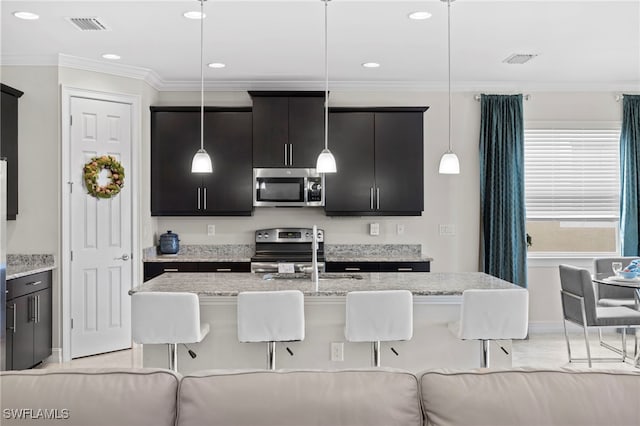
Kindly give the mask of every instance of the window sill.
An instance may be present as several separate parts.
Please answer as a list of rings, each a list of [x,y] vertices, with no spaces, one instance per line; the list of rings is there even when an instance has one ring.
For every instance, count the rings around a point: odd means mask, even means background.
[[[567,264],[591,270],[593,267],[594,258],[609,257],[619,257],[620,255],[616,253],[529,253],[527,257],[527,262],[528,268],[551,268],[556,267],[560,264]]]

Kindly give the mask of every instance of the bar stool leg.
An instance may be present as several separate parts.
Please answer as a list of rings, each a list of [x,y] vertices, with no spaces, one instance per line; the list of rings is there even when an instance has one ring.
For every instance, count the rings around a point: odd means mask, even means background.
[[[267,369],[271,370],[275,370],[275,360],[276,346],[276,342],[274,341],[269,341],[271,342],[267,342],[267,359],[268,357],[267,364]]]
[[[168,344],[169,369],[173,370],[174,372],[178,372],[178,345],[179,344],[176,343],[172,344]]]
[[[488,368],[489,366],[490,361],[489,348],[489,340],[482,340],[481,343],[481,368]]]
[[[380,341],[374,341],[376,342],[372,342],[373,358],[373,363],[375,367],[380,367],[381,365],[380,343]]]

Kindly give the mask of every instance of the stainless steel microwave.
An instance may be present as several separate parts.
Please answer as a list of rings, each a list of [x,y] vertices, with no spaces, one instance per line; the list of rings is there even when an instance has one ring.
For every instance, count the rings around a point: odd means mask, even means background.
[[[324,206],[324,178],[313,169],[291,168],[253,168],[254,190],[253,205],[257,207],[269,206],[284,207],[315,207]]]

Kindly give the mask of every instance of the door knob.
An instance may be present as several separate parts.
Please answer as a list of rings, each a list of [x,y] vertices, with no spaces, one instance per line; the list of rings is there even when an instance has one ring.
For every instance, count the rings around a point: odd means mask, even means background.
[[[120,257],[116,258],[113,259],[116,260],[121,260],[125,261],[129,260],[129,256],[128,254],[124,254]]]

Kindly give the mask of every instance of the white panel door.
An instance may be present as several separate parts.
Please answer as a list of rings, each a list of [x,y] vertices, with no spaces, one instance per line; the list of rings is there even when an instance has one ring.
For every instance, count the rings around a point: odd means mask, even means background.
[[[99,100],[74,97],[70,99],[72,117],[70,154],[71,202],[71,313],[72,317],[71,344],[71,358],[107,352],[131,347],[130,291],[132,280],[132,193],[130,189],[131,175],[131,105]],[[123,165],[125,173],[124,186],[119,194],[109,199],[99,199],[88,194],[83,181],[83,167],[93,156],[112,155]],[[99,182],[102,186],[108,181],[107,172],[102,170]]]

